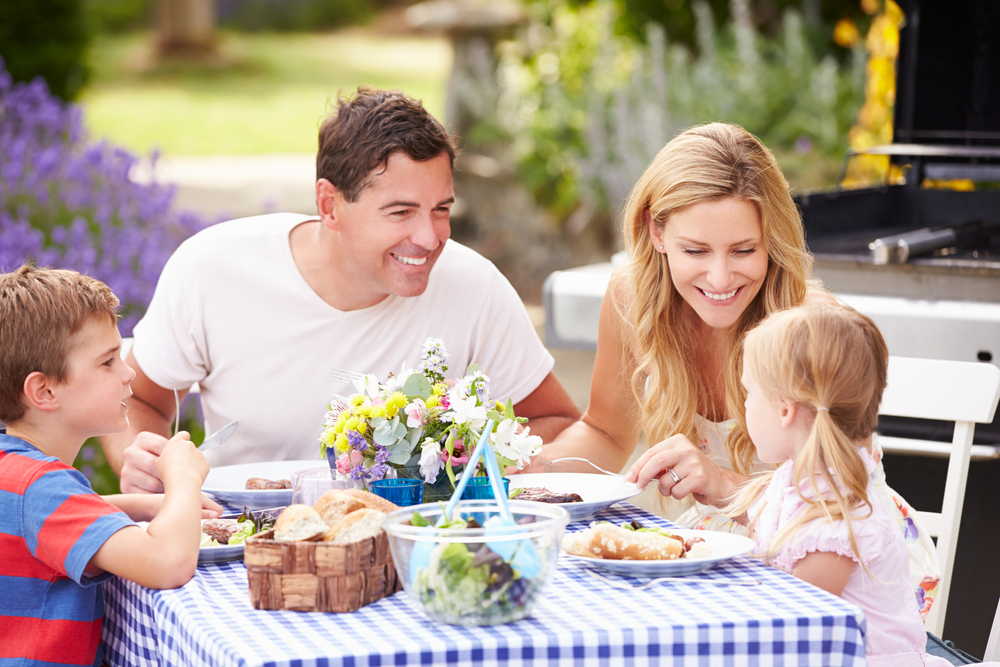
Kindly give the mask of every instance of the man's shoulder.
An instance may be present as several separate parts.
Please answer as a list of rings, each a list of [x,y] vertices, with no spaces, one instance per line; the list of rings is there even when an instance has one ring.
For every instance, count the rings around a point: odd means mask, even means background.
[[[187,248],[214,245],[221,242],[230,242],[240,240],[246,240],[250,241],[285,235],[294,227],[306,221],[317,219],[314,215],[291,213],[274,213],[229,220],[212,225],[202,230],[186,240],[182,246]]]

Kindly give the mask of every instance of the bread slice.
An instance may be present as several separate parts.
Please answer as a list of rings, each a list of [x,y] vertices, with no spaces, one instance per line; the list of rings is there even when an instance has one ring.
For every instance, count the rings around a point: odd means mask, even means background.
[[[354,511],[348,514],[331,527],[323,536],[323,541],[338,544],[349,544],[377,536],[382,530],[382,525],[386,514],[376,509],[366,508]]]
[[[299,504],[289,506],[282,511],[275,523],[274,530],[274,540],[283,542],[304,541],[313,541],[321,539],[328,528],[326,524],[317,512],[310,506]]]
[[[313,506],[328,527],[331,527],[348,514],[354,511],[365,508],[364,504],[343,490],[333,489],[324,493]]]
[[[348,489],[343,492],[351,495],[362,503],[365,507],[379,510],[387,513],[399,509],[399,506],[375,494],[359,489]]]

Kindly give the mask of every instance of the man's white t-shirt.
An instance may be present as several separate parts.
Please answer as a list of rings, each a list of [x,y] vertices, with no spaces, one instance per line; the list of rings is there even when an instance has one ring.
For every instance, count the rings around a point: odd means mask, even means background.
[[[391,295],[372,307],[345,312],[331,307],[308,286],[294,263],[288,238],[292,228],[315,217],[282,213],[228,221],[208,228],[184,242],[166,263],[147,313],[134,329],[134,352],[138,364],[150,379],[166,389],[185,388],[198,381],[208,434],[234,419],[240,425],[226,445],[206,454],[212,465],[275,460],[318,459],[323,420],[332,395],[349,393],[349,386],[330,377],[334,367],[375,374],[383,381],[402,367],[417,368],[421,347],[427,336],[443,339],[449,356],[447,377],[458,378],[472,362],[490,377],[492,397],[517,403],[534,391],[551,370],[555,362],[540,341],[515,290],[490,261],[450,239],[431,272],[426,291],[421,296],[405,298]]]

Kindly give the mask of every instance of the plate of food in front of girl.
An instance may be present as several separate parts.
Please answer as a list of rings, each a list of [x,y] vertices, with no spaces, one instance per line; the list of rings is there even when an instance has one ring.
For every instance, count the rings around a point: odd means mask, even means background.
[[[711,531],[637,526],[636,524],[594,521],[587,529],[564,534],[561,558],[588,568],[618,575],[635,577],[682,576],[700,573],[726,560],[747,554],[755,546],[752,539],[740,535]]]

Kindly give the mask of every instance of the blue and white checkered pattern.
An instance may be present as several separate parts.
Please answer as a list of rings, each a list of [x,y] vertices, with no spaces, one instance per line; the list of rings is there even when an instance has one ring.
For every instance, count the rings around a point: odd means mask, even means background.
[[[116,577],[105,584],[106,614],[105,622],[106,658],[111,665],[201,665],[224,666],[316,665],[470,665],[485,662],[516,665],[643,664],[702,665],[864,665],[864,614],[853,605],[751,559],[742,557],[722,563],[705,574],[688,577],[689,582],[664,582],[642,591],[618,590],[591,576],[584,568],[562,560],[552,582],[527,619],[501,626],[461,627],[433,623],[425,618],[404,591],[346,614],[254,610],[249,601],[246,570],[242,562],[200,566],[193,580],[179,590],[153,591]],[[615,521],[636,519],[669,528],[671,523],[624,503],[603,512],[600,518]],[[696,583],[700,577],[760,578],[760,586],[716,586]]]

